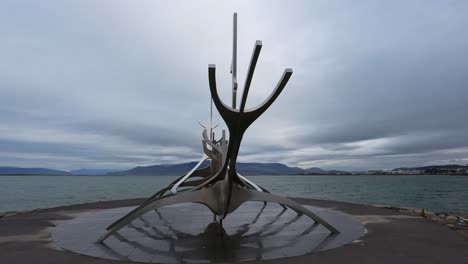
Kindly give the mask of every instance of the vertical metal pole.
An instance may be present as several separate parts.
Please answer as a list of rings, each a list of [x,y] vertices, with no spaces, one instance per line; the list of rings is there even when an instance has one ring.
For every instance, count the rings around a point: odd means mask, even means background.
[[[232,108],[236,110],[236,101],[238,84],[237,79],[237,13],[233,13],[233,44],[232,63],[231,67],[232,79],[232,87],[233,91],[232,104]]]

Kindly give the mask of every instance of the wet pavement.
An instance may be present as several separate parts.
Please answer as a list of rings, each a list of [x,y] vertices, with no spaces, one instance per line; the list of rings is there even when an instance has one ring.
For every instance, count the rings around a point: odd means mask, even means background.
[[[322,226],[315,226],[311,220],[303,217],[297,217],[293,211],[288,210],[281,214],[282,208],[268,205],[256,220],[261,204],[247,205],[243,214],[229,223],[228,217],[222,228],[213,219],[209,212],[200,207],[197,218],[181,217],[180,211],[175,208],[166,208],[157,212],[150,212],[141,219],[137,220],[118,235],[106,240],[107,250],[87,248],[89,255],[95,250],[95,254],[103,256],[114,251],[120,260],[115,260],[74,253],[65,249],[65,244],[60,245],[60,241],[65,242],[67,238],[58,234],[75,221],[84,226],[89,225],[88,232],[98,236],[103,230],[86,223],[86,219],[96,221],[95,215],[103,214],[100,219],[116,217],[119,210],[123,211],[142,202],[142,199],[102,202],[46,209],[0,217],[0,263],[68,263],[131,263],[131,259],[143,261],[176,262],[239,262],[242,256],[255,262],[270,263],[441,263],[468,263],[468,240],[451,229],[424,218],[412,216],[398,210],[347,203],[295,198],[295,200],[303,204],[314,206],[317,214],[330,212],[339,214],[343,213],[351,216],[354,223],[359,222],[363,224],[366,231],[365,235],[343,246],[327,249],[327,244],[320,246],[321,241],[330,241]],[[76,237],[85,236],[85,232],[77,228]],[[52,237],[59,241],[57,246]],[[74,243],[70,241],[69,245],[79,245]],[[232,249],[226,252],[226,248]],[[108,211],[102,209],[113,209]]]
[[[259,202],[249,202],[244,204],[226,218],[221,226],[209,209],[200,204],[186,204],[171,206],[148,212],[107,239],[103,244],[95,242],[108,225],[124,215],[135,207],[129,207],[110,209],[101,212],[84,214],[54,229],[52,235],[53,241],[60,247],[80,254],[109,259],[156,263],[207,263],[233,261],[246,261],[272,259],[296,256],[335,248],[354,241],[364,234],[364,226],[348,215],[332,210],[310,206],[306,207],[339,230],[340,234],[334,234],[305,215],[299,215],[291,209],[287,209],[276,204]]]

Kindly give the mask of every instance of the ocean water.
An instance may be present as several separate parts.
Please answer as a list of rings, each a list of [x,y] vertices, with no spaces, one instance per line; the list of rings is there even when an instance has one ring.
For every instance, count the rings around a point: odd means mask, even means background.
[[[377,204],[406,207],[425,208],[434,211],[461,212],[468,212],[468,177],[464,176],[431,175],[409,176],[385,176],[368,175],[356,176],[250,176],[249,179],[275,193],[293,197],[302,197],[342,201],[366,204]],[[11,176],[0,176],[0,212],[26,210],[51,207],[81,203],[119,199],[147,197],[164,187],[177,177],[154,176]]]

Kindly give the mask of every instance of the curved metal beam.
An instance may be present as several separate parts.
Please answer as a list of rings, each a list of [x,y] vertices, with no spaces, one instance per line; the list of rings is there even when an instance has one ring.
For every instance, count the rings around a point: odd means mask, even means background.
[[[258,40],[257,40],[255,44],[251,59],[248,70],[247,75],[244,86],[241,103],[239,110],[240,113],[243,113],[245,108],[247,98],[251,83],[255,69],[258,59],[262,46],[262,41]]]
[[[182,178],[175,184],[174,185],[171,189],[171,191],[173,194],[177,193],[177,188],[188,178],[200,167],[202,163],[208,159],[208,156],[204,155],[203,155],[199,162],[193,167],[191,171],[190,171]]]

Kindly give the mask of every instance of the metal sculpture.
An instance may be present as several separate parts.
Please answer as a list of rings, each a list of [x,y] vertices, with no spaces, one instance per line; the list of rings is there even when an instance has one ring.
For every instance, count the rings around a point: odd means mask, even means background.
[[[272,194],[263,188],[255,184],[239,174],[236,169],[236,163],[243,135],[249,126],[267,110],[280,94],[286,85],[292,74],[292,69],[286,68],[273,92],[261,105],[249,110],[245,109],[247,99],[252,79],[262,46],[262,42],[257,40],[254,47],[248,70],[240,103],[239,109],[236,109],[237,83],[237,16],[235,12],[234,16],[233,53],[233,61],[231,67],[233,96],[232,107],[225,105],[219,97],[216,85],[216,65],[210,64],[208,68],[209,85],[212,101],[226,124],[229,131],[229,141],[226,140],[224,129],[220,140],[215,140],[212,123],[210,120],[209,130],[205,127],[202,134],[203,138],[202,142],[204,153],[201,159],[193,169],[185,175],[173,181],[170,185],[156,193],[139,206],[109,226],[106,233],[101,236],[97,242],[102,242],[108,237],[147,212],[165,206],[190,202],[204,204],[212,211],[215,216],[219,216],[221,225],[224,218],[245,202],[250,201],[272,202],[290,208],[300,215],[306,215],[329,230],[333,234],[340,232],[321,218],[298,203],[290,199]],[[206,160],[210,160],[209,167],[198,169]],[[183,190],[179,190],[180,187],[187,187]],[[192,178],[202,178],[193,180]]]

